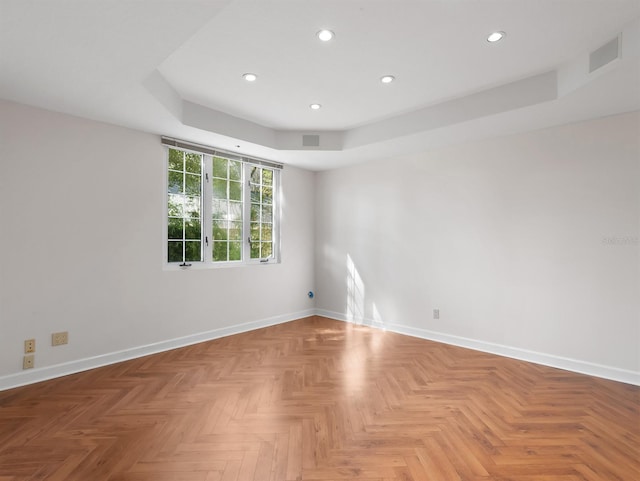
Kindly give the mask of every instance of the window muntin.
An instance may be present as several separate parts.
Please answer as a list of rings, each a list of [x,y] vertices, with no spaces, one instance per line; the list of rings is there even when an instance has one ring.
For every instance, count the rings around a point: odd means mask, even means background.
[[[202,154],[168,147],[167,164],[166,259],[167,263],[214,265],[228,265],[278,260],[278,235],[277,199],[279,170],[217,155]]]

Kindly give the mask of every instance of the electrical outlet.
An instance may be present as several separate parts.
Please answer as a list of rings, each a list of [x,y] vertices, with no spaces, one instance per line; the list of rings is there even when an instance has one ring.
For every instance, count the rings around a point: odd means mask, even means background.
[[[23,358],[23,369],[29,369],[34,367],[35,360],[35,356],[32,354],[28,354],[30,355],[25,355]]]
[[[52,336],[52,346],[57,346],[61,345],[68,344],[68,333],[69,332],[65,331],[63,332],[53,333]]]
[[[433,319],[439,319],[440,317],[439,309],[433,309]]]
[[[36,345],[36,343],[35,339],[29,339],[24,341],[24,354],[36,352],[35,351]]]

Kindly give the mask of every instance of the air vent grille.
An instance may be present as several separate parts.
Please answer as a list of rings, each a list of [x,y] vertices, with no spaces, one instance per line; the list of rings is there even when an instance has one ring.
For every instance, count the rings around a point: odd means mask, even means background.
[[[303,135],[302,138],[302,145],[305,147],[319,147],[320,143],[320,139],[319,135]]]
[[[619,57],[620,53],[620,46],[619,37],[616,37],[591,53],[589,59],[589,73],[591,73],[600,68],[601,68]]]

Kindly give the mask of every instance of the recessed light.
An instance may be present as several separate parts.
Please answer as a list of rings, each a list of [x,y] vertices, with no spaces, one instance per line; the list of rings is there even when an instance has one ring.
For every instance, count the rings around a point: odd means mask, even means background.
[[[331,30],[323,29],[316,33],[318,37],[321,41],[325,42],[329,41],[334,38],[334,34]]]
[[[309,107],[313,110],[317,110],[321,108],[321,105],[316,103],[317,104],[311,104]]]
[[[487,41],[491,43],[495,43],[501,40],[506,36],[505,32],[501,31],[497,31],[492,33],[487,37]]]
[[[387,84],[393,82],[395,79],[395,77],[391,75],[386,75],[382,77],[381,76],[380,81],[383,83]]]
[[[247,73],[243,74],[243,76],[244,79],[249,82],[254,82],[256,79],[257,81],[257,75],[252,73]]]

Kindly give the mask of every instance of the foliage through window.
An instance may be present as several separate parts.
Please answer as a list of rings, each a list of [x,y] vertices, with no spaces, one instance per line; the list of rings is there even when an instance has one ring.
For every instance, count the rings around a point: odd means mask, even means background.
[[[168,148],[167,164],[166,259],[168,263],[190,264],[194,263],[211,264],[278,261],[278,235],[277,200],[279,173],[278,169],[225,157],[192,152],[174,148]]]
[[[250,255],[252,259],[259,258],[267,258],[271,257],[273,250],[273,171],[252,165],[250,178],[251,198],[250,241]]]
[[[201,193],[202,179],[202,155],[173,149],[169,149],[168,174],[168,224],[167,228],[168,240],[168,258],[170,262],[202,261],[202,247],[201,209],[202,199]]]

